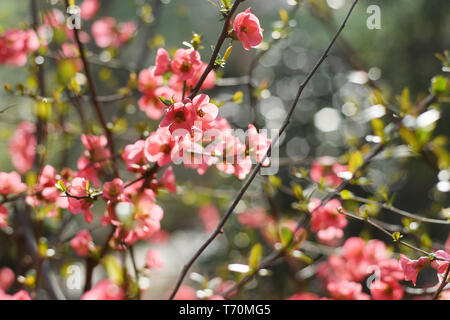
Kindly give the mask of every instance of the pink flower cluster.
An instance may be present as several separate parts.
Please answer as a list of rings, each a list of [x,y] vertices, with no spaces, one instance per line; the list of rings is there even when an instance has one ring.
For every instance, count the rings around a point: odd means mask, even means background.
[[[5,198],[10,195],[18,195],[26,190],[26,186],[23,182],[22,184],[20,175],[16,172],[7,173],[3,172],[0,172],[0,195]],[[0,227],[4,227],[8,226],[8,209],[0,203]]]
[[[107,209],[102,220],[103,225],[111,224],[116,226],[115,238],[123,241],[128,244],[132,244],[138,240],[146,240],[157,233],[161,229],[160,222],[163,217],[163,211],[161,207],[156,204],[156,200],[155,189],[157,193],[159,184],[155,177],[151,177],[150,188],[144,188],[143,183],[137,183],[125,189],[124,184],[121,179],[117,178],[110,182],[105,183],[103,190],[103,198],[107,203]]]
[[[338,209],[341,208],[341,204],[339,200],[335,199],[331,200],[323,206],[320,206],[321,202],[319,199],[314,198],[310,200],[308,207],[310,212],[312,212],[311,225],[311,231],[317,233],[317,237],[319,241],[325,244],[333,246],[337,246],[344,235],[343,229],[347,226],[347,221],[346,217],[338,212]]]
[[[57,179],[57,173],[55,169],[50,165],[46,165],[42,170],[37,182],[30,190],[29,194],[26,198],[26,201],[31,207],[36,208],[42,206],[46,207],[47,217],[53,217],[57,216],[59,208],[63,209],[68,208],[68,202],[67,198],[63,197],[61,191],[56,187]]]
[[[341,184],[343,180],[340,176],[341,173],[348,171],[348,166],[337,163],[335,159],[331,157],[322,157],[313,162],[310,174],[311,178],[314,182],[319,183],[323,182],[325,186],[333,187],[337,187]]]
[[[108,279],[104,279],[99,281],[92,289],[84,293],[80,300],[123,300],[125,297],[125,293],[122,287],[118,285],[112,281]]]
[[[206,68],[206,64],[202,62],[199,52],[193,49],[177,49],[172,62],[167,51],[162,48],[157,51],[156,66],[141,71],[138,78],[139,90],[145,95],[137,102],[140,108],[150,119],[157,120],[163,118],[165,105],[159,98],[172,99],[177,101],[181,101],[184,85],[184,81],[186,81],[185,94],[189,94],[192,87],[194,87]],[[206,90],[214,87],[215,77],[214,71],[211,71],[202,85],[201,89]],[[166,83],[161,75],[171,72],[169,80]]]
[[[400,256],[400,264],[405,276],[405,281],[412,281],[415,287],[416,283],[418,274],[422,269],[431,264],[435,268],[437,269],[438,274],[444,275],[450,263],[450,254],[443,250],[439,250],[434,252],[434,256],[446,260],[442,260],[436,259],[433,260],[429,257],[420,257],[416,260],[412,260],[403,255]]]
[[[176,102],[163,110],[165,116],[160,123],[160,127],[145,140],[140,140],[133,144],[126,146],[122,157],[126,163],[129,170],[136,172],[144,172],[148,167],[148,162],[157,164],[162,167],[172,162],[178,163],[182,162],[186,166],[197,170],[198,174],[203,174],[210,166],[215,165],[219,170],[229,174],[233,174],[243,180],[252,168],[252,160],[260,162],[270,145],[270,141],[264,133],[258,133],[253,125],[249,125],[248,138],[244,144],[239,138],[232,135],[232,128],[226,120],[218,115],[219,111],[216,105],[212,104],[208,95],[200,94],[191,100],[186,98],[183,102]],[[151,81],[140,82],[141,91],[149,92],[154,90],[157,84]],[[151,76],[147,71],[139,77]],[[265,161],[264,165],[268,165],[268,161]],[[152,76],[147,79],[154,79]]]
[[[136,25],[133,21],[118,23],[113,17],[107,17],[100,20],[95,21],[92,26],[92,33],[94,40],[98,47],[103,48],[117,48],[121,47],[127,43],[133,36],[136,31]]]
[[[10,269],[6,267],[5,267],[1,269],[0,270],[0,301],[3,300],[31,300],[30,296],[29,295],[25,290],[21,290],[16,293],[12,295],[10,295],[6,293],[14,282],[15,278],[15,276],[14,272]]]
[[[374,271],[374,281],[370,283],[369,289],[373,299],[380,300],[397,300],[402,299],[404,293],[399,281],[404,279],[404,274],[397,260],[390,258],[385,244],[378,240],[371,240],[366,243],[362,238],[357,237],[353,237],[346,240],[343,247],[342,254],[336,254],[329,257],[328,261],[319,265],[318,276],[324,280],[326,287],[332,298],[336,299],[355,300],[365,300],[370,299],[370,296],[362,291],[363,288],[361,282],[371,275]]]
[[[87,20],[89,20],[93,18],[98,11],[100,7],[100,4],[99,0],[85,0],[81,3],[80,7],[81,13],[81,18]]]
[[[32,168],[35,157],[37,141],[35,135],[35,125],[30,122],[22,122],[17,128],[13,136],[9,142],[9,152],[14,166],[19,172],[23,174]]]
[[[94,246],[93,240],[88,230],[82,230],[77,233],[77,234],[70,242],[71,247],[74,249],[79,256],[87,256],[91,250]]]
[[[32,52],[37,51],[40,45],[38,35],[32,30],[19,30],[11,29],[4,32],[0,37],[0,65],[5,64],[17,66],[23,66],[27,63],[28,55]]]

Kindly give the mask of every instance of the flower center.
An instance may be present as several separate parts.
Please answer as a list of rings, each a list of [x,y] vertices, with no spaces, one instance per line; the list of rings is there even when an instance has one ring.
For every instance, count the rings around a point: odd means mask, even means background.
[[[186,120],[185,117],[184,113],[181,111],[179,111],[175,113],[174,120],[177,123],[184,122]]]
[[[188,61],[184,61],[181,66],[180,68],[181,72],[186,73],[190,71],[192,65]]]
[[[161,146],[161,149],[162,153],[166,154],[166,155],[170,153],[171,149],[171,147],[167,144],[165,144]]]

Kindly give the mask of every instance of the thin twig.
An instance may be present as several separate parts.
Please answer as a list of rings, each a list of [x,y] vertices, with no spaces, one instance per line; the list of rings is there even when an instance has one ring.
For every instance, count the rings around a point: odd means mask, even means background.
[[[112,133],[108,126],[102,111],[98,98],[96,87],[93,76],[91,72],[90,66],[86,57],[84,45],[80,40],[79,31],[77,28],[73,29],[75,39],[85,72],[89,87],[91,95],[91,101],[93,105],[97,115],[108,141],[109,148],[112,155],[116,154],[115,149],[114,141]],[[116,160],[113,157],[112,161],[112,165],[115,177],[119,176]],[[65,0],[67,9],[69,7],[69,0]]]
[[[447,267],[447,269],[442,280],[442,282],[439,287],[432,299],[433,300],[437,300],[439,296],[443,290],[447,283],[449,274],[450,272],[450,262]]]
[[[209,73],[214,69],[216,60],[222,46],[225,40],[228,36],[229,30],[231,24],[231,20],[238,7],[243,0],[236,0],[230,10],[225,17],[224,24],[223,28],[215,46],[213,53],[207,66],[189,97],[190,99],[194,98],[199,91],[201,87],[206,79]]]

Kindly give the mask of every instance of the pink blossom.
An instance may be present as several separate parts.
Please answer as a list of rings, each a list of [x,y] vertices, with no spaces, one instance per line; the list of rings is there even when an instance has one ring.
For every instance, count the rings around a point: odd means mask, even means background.
[[[376,280],[371,284],[370,290],[372,297],[376,300],[400,300],[403,298],[404,292],[402,285],[399,284],[398,281],[388,281],[388,282],[381,280]]]
[[[172,161],[172,150],[175,144],[172,138],[170,131],[166,128],[163,127],[154,132],[146,139],[144,153],[147,160],[151,162],[157,162],[161,167],[166,165]]]
[[[401,267],[399,262],[395,259],[384,259],[378,263],[378,267],[380,268],[380,275],[381,279],[387,282],[402,280],[404,279],[404,273]]]
[[[88,230],[82,230],[77,233],[77,234],[70,242],[71,247],[74,249],[79,256],[87,256],[89,253],[90,249],[93,245],[93,240]]]
[[[118,24],[114,18],[110,17],[107,17],[100,20],[95,21],[92,26],[92,34],[96,43],[98,47],[105,48],[110,47],[114,48],[118,48],[122,46],[130,40],[136,30],[136,24],[133,22],[126,22]]]
[[[8,209],[2,205],[0,205],[0,227],[7,227],[8,225],[8,220],[7,222],[8,216]]]
[[[58,208],[68,208],[68,202],[67,198],[61,196],[61,191],[55,186],[57,182],[57,173],[55,169],[50,165],[46,165],[43,169],[38,179],[37,184],[33,186],[31,194],[26,197],[26,201],[29,205],[33,207],[37,207],[41,205],[45,205],[52,210],[47,213],[47,217],[56,216]]]
[[[366,243],[364,250],[364,257],[369,263],[376,264],[388,258],[387,253],[387,249],[386,244],[382,241],[376,239],[372,239]]]
[[[0,172],[0,194],[6,196],[10,194],[15,195],[19,194],[26,190],[26,186],[25,184],[21,182],[21,178],[19,174],[18,173],[13,171],[13,172],[8,173],[2,172]]]
[[[171,88],[166,86],[162,86],[153,90],[151,94],[143,96],[138,100],[138,105],[141,110],[146,113],[149,118],[153,120],[157,120],[161,119],[164,115],[164,111],[167,106],[159,99],[162,97],[169,100],[173,98],[176,99],[181,98],[181,95],[179,94]]]
[[[201,58],[199,52],[193,49],[178,49],[175,54],[171,66],[172,72],[177,75],[183,80],[188,80],[192,78],[195,74],[196,70],[202,66]]]
[[[111,201],[117,201],[119,197],[122,193],[124,189],[124,185],[123,181],[119,178],[115,178],[113,181],[104,183],[103,192],[102,196],[104,200]]]
[[[250,50],[252,46],[253,47],[258,46],[262,42],[263,38],[263,30],[260,26],[259,19],[255,15],[250,12],[250,7],[244,12],[242,12],[237,15],[234,21],[233,28],[234,31],[246,50]]]
[[[334,199],[325,204],[324,206],[320,207],[321,202],[319,199],[313,198],[308,205],[308,209],[313,212],[311,222],[311,231],[316,232],[320,230],[326,229],[329,227],[333,227],[341,229],[345,228],[347,225],[347,221],[346,217],[338,212],[338,208],[340,208],[341,206],[340,200]],[[316,209],[318,207],[320,208]]]
[[[68,205],[69,203],[68,209],[71,213],[76,214],[84,214],[84,217],[87,222],[91,223],[93,219],[93,213],[90,211],[93,206],[92,200],[88,198],[85,199],[83,197],[88,197],[87,188],[87,180],[83,178],[78,177],[74,178],[68,190],[69,194],[79,198],[68,197]],[[83,199],[77,199],[82,197]]]
[[[223,135],[221,138],[214,151],[214,154],[220,156],[218,163],[216,165],[217,169],[224,172],[228,174],[233,174],[237,176],[241,180],[245,178],[247,174],[251,171],[252,165],[251,161],[250,156],[245,155],[246,147],[240,140],[238,137],[230,135]]]
[[[123,239],[124,242],[128,244],[132,244],[138,240],[146,240],[160,230],[160,222],[163,217],[163,210],[155,202],[155,197],[153,192],[147,188],[139,195],[135,195],[132,200],[132,206],[130,206],[131,212],[127,213],[125,218],[123,215],[120,217],[116,216],[116,213],[109,210],[113,224],[114,224],[120,227],[116,229],[115,237],[118,239]]]
[[[99,0],[85,0],[81,3],[80,7],[81,13],[81,17],[82,19],[89,20],[94,17],[94,16],[100,8],[100,4]]]
[[[35,51],[39,48],[39,38],[33,30],[26,30],[28,31],[10,29],[6,31],[3,35],[0,35],[0,65],[5,64],[17,66],[23,66],[27,63],[28,54]]]
[[[356,282],[344,280],[337,281],[332,281],[327,284],[327,289],[331,295],[334,299],[343,300],[370,300],[370,297],[366,294],[362,292],[362,285]]]
[[[405,275],[405,280],[408,281],[412,281],[415,287],[416,283],[416,280],[419,272],[426,266],[430,263],[430,259],[427,257],[421,257],[417,260],[411,260],[405,256],[404,255],[400,255],[400,264],[403,271]]]
[[[21,290],[14,294],[13,295],[9,295],[3,292],[4,291],[0,289],[0,300],[31,300],[31,298],[28,293],[24,290]]]
[[[15,132],[13,136],[9,142],[9,153],[11,157],[14,166],[18,172],[24,174],[32,168],[35,156],[37,141],[35,135],[35,125],[30,122],[22,122],[18,127]]]
[[[170,71],[170,66],[171,62],[170,57],[168,53],[165,49],[161,48],[159,48],[157,52],[154,75],[158,76],[162,75],[169,71]]]
[[[197,95],[193,100],[192,103],[196,111],[198,119],[202,121],[204,123],[209,123],[214,120],[215,120],[219,112],[217,106],[211,103],[210,104],[210,99],[208,95],[204,94],[199,94],[201,95]]]
[[[186,286],[181,286],[178,291],[174,298],[174,300],[197,300],[196,291],[194,288]]]
[[[323,183],[327,186],[337,187],[344,180],[337,175],[348,170],[348,166],[341,165],[335,161],[332,157],[321,157],[314,162],[311,169],[310,175],[312,180],[317,183],[320,183],[323,177]]]
[[[195,70],[194,76],[186,81],[186,95],[190,94],[190,87],[194,88],[197,84],[207,67],[207,63],[202,62],[201,66]],[[173,74],[169,80],[169,86],[178,92],[182,92],[184,86],[184,82],[183,78],[176,74]],[[214,88],[215,84],[216,74],[212,69],[208,74],[200,88],[202,90],[208,90]]]
[[[138,87],[140,92],[144,94],[152,97],[156,96],[154,92],[156,89],[162,85],[162,77],[160,76],[155,75],[154,70],[156,69],[152,68],[148,68],[150,69],[145,69],[140,72],[138,78]]]
[[[335,246],[339,245],[339,244],[342,239],[344,235],[344,233],[342,229],[331,226],[326,229],[319,230],[317,234],[317,237],[320,242],[327,245],[331,246]]]
[[[171,132],[182,129],[179,131],[190,132],[196,118],[196,111],[192,103],[189,99],[185,99],[184,103],[178,102],[166,109],[166,113],[163,119],[160,124],[160,127],[168,127]]]
[[[144,172],[145,170],[144,166],[147,164],[147,160],[146,160],[144,151],[145,149],[145,140],[139,140],[132,144],[128,145],[124,148],[124,152],[122,154],[122,158],[125,162],[128,170],[134,172]]]
[[[111,155],[110,150],[106,148],[108,142],[106,136],[98,136],[85,134],[81,134],[81,139],[82,143],[86,149],[84,156],[93,162],[100,162],[105,161],[109,159]]]
[[[121,287],[108,279],[105,279],[100,281],[90,290],[84,293],[80,300],[123,300],[125,297],[125,293]]]
[[[148,250],[146,256],[146,267],[149,269],[162,269],[163,267],[162,257],[160,252],[152,250]]]
[[[0,290],[7,291],[14,282],[15,278],[15,274],[14,273],[10,268],[5,267],[1,269],[0,270]]]
[[[252,228],[260,228],[264,226],[268,221],[268,215],[266,211],[264,209],[260,208],[252,208],[254,209],[247,210],[240,213],[239,213],[237,217],[239,222],[244,226]]]
[[[203,223],[205,231],[208,232],[212,232],[216,228],[220,221],[220,216],[218,211],[216,207],[212,204],[201,206],[198,212],[198,213]]]
[[[347,239],[344,245],[343,250],[343,256],[348,260],[360,261],[360,260],[364,259],[365,243],[363,239],[359,237],[352,237]]]
[[[176,183],[176,179],[175,175],[171,166],[165,170],[165,171],[161,179],[161,185],[165,188],[170,192],[172,193],[176,193],[177,192]]]
[[[257,162],[261,162],[266,153],[270,146],[272,140],[268,139],[266,133],[258,133],[255,126],[253,124],[249,124],[248,129],[248,147],[250,156]],[[269,165],[269,158],[267,158],[263,165]]]
[[[450,263],[449,261],[439,260],[437,259],[433,261],[433,265],[436,265],[437,267],[438,273],[443,274],[445,274],[448,267]],[[436,257],[445,259],[450,260],[450,254],[442,250],[439,250],[434,253]]]

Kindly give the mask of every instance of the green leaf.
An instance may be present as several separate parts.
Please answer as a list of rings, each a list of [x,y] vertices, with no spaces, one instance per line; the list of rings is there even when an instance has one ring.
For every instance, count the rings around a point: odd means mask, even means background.
[[[105,268],[109,278],[110,279],[118,285],[122,285],[124,279],[123,278],[123,274],[122,269],[118,261],[114,256],[110,255],[106,255],[103,259],[103,264]]]
[[[63,181],[62,180],[58,180],[56,185],[55,185],[60,191],[65,192],[67,191],[67,189]]]
[[[379,137],[380,137],[382,142],[386,141],[385,140],[384,130],[385,126],[383,120],[379,119],[380,118],[376,118],[371,120],[371,124],[373,129],[374,134]]]
[[[128,123],[127,119],[123,117],[124,118],[120,118],[116,121],[115,122],[113,128],[111,129],[113,133],[117,134],[121,134],[125,132],[128,128]]]
[[[167,106],[169,107],[173,105],[174,103],[174,101],[172,97],[170,100],[165,98],[165,97],[160,96],[159,99],[159,100]]]
[[[263,248],[261,244],[257,243],[252,247],[249,258],[249,265],[251,269],[255,270],[258,268],[262,258]]]
[[[48,102],[43,100],[41,100],[37,102],[36,109],[36,113],[39,118],[44,120],[48,120],[51,117],[52,113],[52,107],[51,103]]]
[[[272,175],[268,177],[269,181],[274,188],[276,189],[280,187],[282,183],[282,182],[281,178]]]
[[[310,257],[302,252],[298,250],[294,250],[291,254],[293,257],[298,259],[308,264],[310,264],[314,263],[314,260]]]
[[[400,105],[401,109],[404,113],[408,113],[412,108],[412,104],[410,100],[410,92],[409,88],[404,88],[401,95],[400,100]]]
[[[403,235],[399,232],[394,232],[392,235],[393,240],[396,242],[399,241],[402,237],[403,239]]]
[[[445,77],[440,75],[432,78],[431,85],[431,90],[434,95],[440,95],[445,93],[448,89],[448,79]]]
[[[302,185],[300,185],[296,183],[295,183],[292,188],[292,189],[294,193],[297,198],[297,199],[302,200],[304,199],[303,190],[301,186]]]
[[[293,232],[288,228],[286,227],[282,227],[280,233],[280,238],[282,245],[286,248],[288,248],[292,243],[294,236]]]
[[[342,190],[340,193],[340,197],[344,200],[348,200],[352,199],[354,195],[353,194],[353,193],[348,190]]]
[[[355,173],[358,168],[364,163],[364,160],[362,155],[360,151],[354,151],[350,156],[348,167],[348,169],[351,173]]]
[[[232,101],[236,103],[241,104],[243,103],[243,95],[244,95],[242,91],[238,91],[233,95],[232,100]]]

